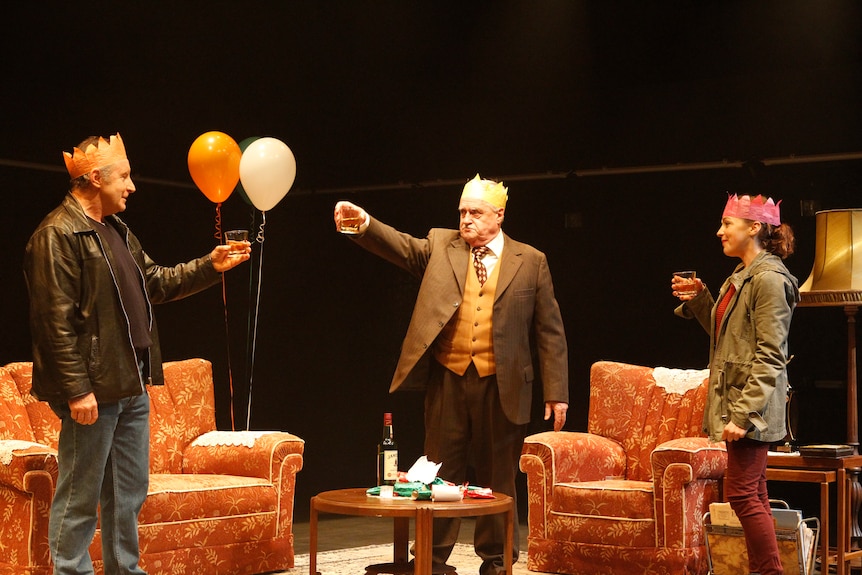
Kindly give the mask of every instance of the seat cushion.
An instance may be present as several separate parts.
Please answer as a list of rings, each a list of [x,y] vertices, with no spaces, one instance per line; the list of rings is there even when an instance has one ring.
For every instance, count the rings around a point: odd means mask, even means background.
[[[554,487],[553,506],[552,510],[573,514],[610,517],[623,517],[637,519],[652,519],[654,515],[654,504],[653,484],[649,482],[633,481],[621,479],[558,484]]]
[[[139,516],[141,533],[160,533],[147,542],[147,553],[171,549],[258,540],[271,537],[276,533],[278,518],[278,493],[274,485],[260,478],[203,474],[150,474],[149,493]]]
[[[278,507],[277,495],[272,483],[260,478],[209,474],[151,474],[148,497],[141,511],[139,520],[140,524],[186,521],[202,518],[214,518],[275,512]]]
[[[654,499],[652,483],[619,479],[610,480],[555,484],[552,506],[548,521],[548,538],[625,547],[655,547]]]

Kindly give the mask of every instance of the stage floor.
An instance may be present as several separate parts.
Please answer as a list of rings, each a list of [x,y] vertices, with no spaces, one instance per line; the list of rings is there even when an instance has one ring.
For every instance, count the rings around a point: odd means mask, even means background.
[[[381,544],[393,541],[393,521],[388,518],[366,517],[350,517],[321,514],[318,521],[318,552],[322,552],[360,546]],[[296,555],[308,553],[309,537],[309,522],[294,523],[295,551]],[[459,535],[459,543],[472,544],[475,518],[463,518]],[[522,523],[519,527],[520,550],[527,550],[527,526]],[[411,520],[410,531],[411,542],[414,536],[413,523]]]

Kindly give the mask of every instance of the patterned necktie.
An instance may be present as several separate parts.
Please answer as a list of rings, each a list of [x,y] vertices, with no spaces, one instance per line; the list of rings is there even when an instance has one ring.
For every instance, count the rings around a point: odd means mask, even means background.
[[[487,246],[481,246],[472,248],[473,258],[473,262],[480,285],[484,285],[487,279],[487,270],[484,264],[481,260],[488,254],[490,250]]]

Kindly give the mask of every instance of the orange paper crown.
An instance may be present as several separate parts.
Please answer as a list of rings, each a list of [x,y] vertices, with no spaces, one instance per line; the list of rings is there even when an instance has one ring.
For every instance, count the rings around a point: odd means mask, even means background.
[[[761,194],[754,197],[746,195],[740,196],[734,195],[729,196],[722,217],[727,216],[734,217],[767,223],[776,226],[780,225],[780,211],[779,207],[781,202],[775,203],[772,198],[764,198]]]
[[[98,145],[90,144],[85,151],[75,146],[72,154],[63,151],[65,163],[71,179],[75,179],[85,174],[89,174],[92,170],[113,164],[121,160],[127,159],[125,148],[119,133],[111,136],[109,142],[100,136]]]

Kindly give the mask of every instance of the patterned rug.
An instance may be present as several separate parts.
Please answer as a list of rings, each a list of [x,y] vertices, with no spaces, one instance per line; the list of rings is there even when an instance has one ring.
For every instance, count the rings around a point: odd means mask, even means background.
[[[323,575],[362,575],[367,565],[392,562],[392,544],[383,544],[317,553],[317,571]],[[457,567],[458,575],[477,575],[482,561],[475,553],[472,545],[458,543],[455,548],[448,563]],[[282,573],[292,575],[309,575],[309,558],[307,554],[295,556],[295,567]],[[526,567],[526,553],[521,553],[520,559],[513,567],[513,575],[525,575],[529,573]]]

